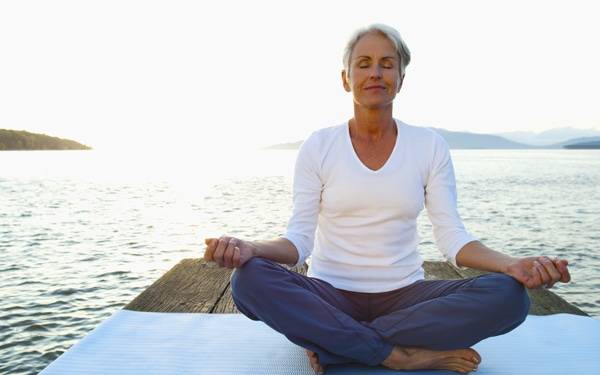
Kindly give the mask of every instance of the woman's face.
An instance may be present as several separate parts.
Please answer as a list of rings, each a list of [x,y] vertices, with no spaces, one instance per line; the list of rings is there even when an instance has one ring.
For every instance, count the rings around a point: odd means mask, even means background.
[[[376,108],[390,105],[401,87],[403,78],[399,72],[399,59],[393,43],[386,37],[378,33],[368,33],[359,39],[351,53],[349,65],[349,73],[342,70],[342,79],[345,90],[353,93],[355,104],[369,108]]]

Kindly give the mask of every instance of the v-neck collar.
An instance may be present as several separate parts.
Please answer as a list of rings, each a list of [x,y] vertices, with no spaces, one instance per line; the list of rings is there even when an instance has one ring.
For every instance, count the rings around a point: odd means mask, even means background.
[[[401,129],[400,123],[398,120],[394,119],[396,126],[397,132],[394,146],[388,158],[382,166],[378,169],[374,170],[365,165],[360,159],[357,154],[352,143],[350,132],[350,128],[349,121],[346,121],[345,130],[345,136],[347,143],[354,158],[361,166],[362,168],[370,173],[376,174],[379,173],[387,168],[396,153],[399,144],[399,140]]]

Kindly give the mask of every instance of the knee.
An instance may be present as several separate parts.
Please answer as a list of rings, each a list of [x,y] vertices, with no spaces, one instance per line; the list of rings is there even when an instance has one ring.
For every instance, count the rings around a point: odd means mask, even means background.
[[[500,312],[508,318],[519,324],[524,321],[529,311],[530,305],[530,300],[527,291],[523,284],[510,276],[503,274],[491,274],[489,278],[493,285],[493,293],[496,297],[496,304],[497,312]]]
[[[231,277],[231,287],[232,295],[234,298],[244,292],[250,290],[250,288],[254,289],[262,284],[265,280],[268,274],[266,271],[272,265],[269,260],[259,257],[252,257],[241,267],[235,269]]]

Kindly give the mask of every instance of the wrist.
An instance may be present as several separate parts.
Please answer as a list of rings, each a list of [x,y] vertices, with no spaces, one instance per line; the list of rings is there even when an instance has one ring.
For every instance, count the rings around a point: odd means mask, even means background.
[[[513,264],[515,264],[518,260],[518,258],[510,256],[506,256],[505,260],[502,263],[500,270],[503,273],[509,275]]]
[[[251,255],[252,257],[256,257],[260,256],[259,251],[260,253],[259,248],[254,241],[244,241],[251,251]]]

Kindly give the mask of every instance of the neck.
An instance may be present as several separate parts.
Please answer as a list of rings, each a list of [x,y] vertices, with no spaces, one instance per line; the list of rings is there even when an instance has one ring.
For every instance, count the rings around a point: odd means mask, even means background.
[[[392,107],[391,105],[384,108],[366,109],[355,105],[354,112],[354,117],[349,121],[351,136],[370,141],[378,141],[391,132],[395,132],[395,123],[392,114]]]

